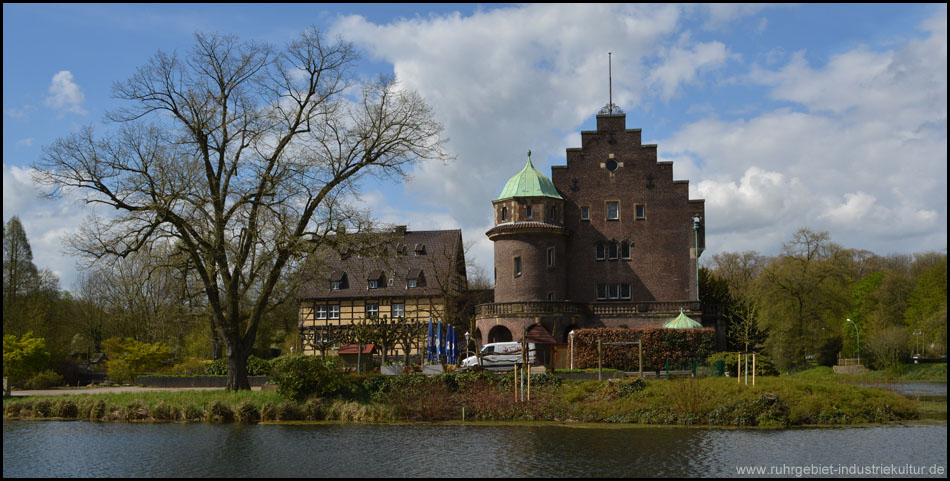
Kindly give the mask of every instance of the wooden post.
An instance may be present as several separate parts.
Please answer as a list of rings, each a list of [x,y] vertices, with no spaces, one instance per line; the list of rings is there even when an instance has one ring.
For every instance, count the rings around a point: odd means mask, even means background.
[[[514,394],[514,398],[515,402],[518,402],[518,367],[516,362],[513,371],[514,376],[513,378]]]
[[[642,380],[643,376],[642,355],[642,354],[642,340],[638,341],[639,361],[639,376]]]
[[[753,365],[752,370],[752,384],[754,387],[755,383],[755,354],[753,351],[752,358],[753,359],[752,362]]]
[[[598,337],[597,345],[598,353],[598,380],[602,382],[602,346],[601,341]]]
[[[741,368],[741,353],[737,352],[737,360],[738,364],[737,369],[737,384],[741,384],[741,373],[742,375]]]

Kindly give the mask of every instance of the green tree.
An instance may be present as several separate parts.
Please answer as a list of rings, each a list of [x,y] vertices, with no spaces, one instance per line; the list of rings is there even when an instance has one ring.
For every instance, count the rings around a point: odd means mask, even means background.
[[[296,265],[303,254],[330,242],[332,237],[351,228],[358,213],[343,201],[357,189],[357,181],[364,175],[402,176],[405,168],[420,159],[446,159],[441,125],[434,121],[431,110],[418,94],[398,87],[394,78],[381,78],[351,91],[350,68],[356,57],[353,47],[344,41],[329,43],[315,30],[310,30],[280,50],[268,45],[239,41],[233,36],[196,34],[195,48],[187,59],[160,51],[130,79],[114,86],[115,96],[128,102],[126,107],[110,113],[108,118],[120,125],[115,133],[98,139],[89,127],[49,145],[37,169],[36,180],[51,187],[50,197],[72,187],[87,194],[86,200],[115,208],[116,216],[108,222],[93,218],[73,245],[76,250],[95,259],[126,256],[149,245],[174,240],[187,256],[201,283],[214,329],[224,341],[229,365],[228,390],[250,389],[245,368],[263,318],[275,305],[273,298],[286,268]]]
[[[827,233],[816,233],[806,229],[801,229],[794,234],[792,240],[784,244],[782,254],[764,269],[759,282],[759,307],[764,326],[770,331],[766,346],[779,368],[783,370],[804,366],[807,355],[815,354],[824,339],[836,333],[844,321],[850,300],[846,267],[846,254],[838,245],[831,242]]]
[[[46,348],[45,339],[33,337],[32,332],[28,332],[20,337],[10,334],[3,335],[3,375],[9,378],[12,383],[18,384],[28,379],[34,374],[43,370],[48,366],[50,359],[50,354]]]
[[[915,332],[920,332],[928,349],[933,346],[931,354],[937,354],[946,353],[947,333],[947,265],[946,255],[941,261],[921,272],[909,297],[904,315],[904,320],[909,329]]]
[[[130,338],[109,338],[102,342],[108,359],[106,363],[110,379],[119,382],[129,381],[134,382],[138,374],[159,369],[169,357],[170,352],[168,347],[162,343],[146,343]]]
[[[14,216],[4,225],[3,232],[3,290],[4,308],[13,307],[16,303],[17,298],[26,295],[34,290],[39,276],[37,268],[33,262],[32,250],[24,229],[18,217]]]
[[[759,313],[759,295],[757,291],[757,281],[768,260],[767,258],[751,251],[737,253],[723,252],[712,257],[713,274],[727,285],[730,299],[725,314],[729,322],[728,335],[731,343],[746,352],[759,349],[765,340],[767,335],[760,322]]]

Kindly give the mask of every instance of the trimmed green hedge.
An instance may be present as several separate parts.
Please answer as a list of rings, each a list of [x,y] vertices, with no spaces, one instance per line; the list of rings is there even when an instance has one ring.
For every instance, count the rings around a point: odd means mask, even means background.
[[[615,342],[633,342],[642,340],[644,371],[665,369],[668,360],[671,365],[682,365],[691,360],[703,360],[713,351],[715,330],[710,328],[682,329],[649,328],[644,329],[605,328],[583,329],[575,331],[575,368],[596,368],[598,363],[597,346],[598,338],[602,343]],[[603,366],[629,371],[639,370],[638,349],[636,345],[618,345],[602,344],[602,360]]]

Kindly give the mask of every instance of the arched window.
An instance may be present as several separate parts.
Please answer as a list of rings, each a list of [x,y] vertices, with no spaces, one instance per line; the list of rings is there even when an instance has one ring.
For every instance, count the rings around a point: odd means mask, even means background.
[[[502,221],[506,221],[508,217],[508,211],[507,207],[502,207],[501,210],[501,219]]]
[[[623,240],[620,245],[620,257],[624,259],[630,259],[630,247],[631,243],[627,240]]]

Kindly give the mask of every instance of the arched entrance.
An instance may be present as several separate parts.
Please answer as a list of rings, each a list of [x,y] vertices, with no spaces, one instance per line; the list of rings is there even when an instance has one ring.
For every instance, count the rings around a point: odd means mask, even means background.
[[[510,330],[504,326],[497,325],[490,330],[488,334],[488,343],[504,342],[508,342],[512,341],[512,334]]]

